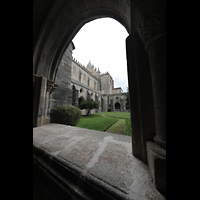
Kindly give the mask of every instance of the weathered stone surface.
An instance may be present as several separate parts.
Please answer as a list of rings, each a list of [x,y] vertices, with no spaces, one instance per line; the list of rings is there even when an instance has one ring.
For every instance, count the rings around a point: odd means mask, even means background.
[[[122,145],[118,144],[113,144],[108,143],[103,152],[99,157],[99,158],[95,164],[89,171],[92,174],[96,176],[100,179],[102,179],[106,182],[112,185],[120,190],[123,190],[126,194],[128,191],[129,187],[131,184],[133,180],[132,179],[131,173],[132,169],[132,164],[130,161],[130,155],[127,151],[127,148]],[[130,142],[128,145],[129,145],[131,149],[131,145]]]
[[[154,134],[155,136],[155,118],[153,97],[152,90],[152,86],[150,70],[148,60],[147,52],[145,52],[144,45],[141,40],[137,34],[131,34],[127,39],[127,53],[128,75],[129,85],[131,109],[131,121],[133,133],[132,134],[133,151],[133,155],[136,156],[146,162],[147,160],[146,146],[146,142],[153,139]]]
[[[99,146],[98,144],[98,140],[90,139],[88,139],[85,141],[84,137],[77,136],[72,138],[72,143],[73,147],[69,148],[66,148],[58,154],[58,156],[82,168],[85,168],[85,165],[91,160],[94,155],[94,152],[96,152]],[[73,142],[74,140],[74,144]]]
[[[163,148],[154,142],[149,142],[151,141],[147,142],[148,162],[149,168],[153,178],[153,180],[158,190],[164,194],[166,194],[166,149]]]
[[[132,155],[131,137],[104,132],[96,131],[58,124],[51,124],[39,127],[33,129],[33,145],[35,149],[46,151],[46,159],[55,160],[59,166],[58,160],[62,161],[62,166],[66,165],[65,167],[70,168],[75,174],[77,170],[81,172],[78,176],[84,176],[86,180],[90,182],[94,185],[98,183],[114,194],[119,192],[121,194],[125,195],[126,199],[133,200],[133,199],[142,200],[147,200],[154,199],[161,200],[165,199],[155,188],[147,165]],[[81,189],[88,190],[87,184]],[[63,175],[66,173],[62,170]]]

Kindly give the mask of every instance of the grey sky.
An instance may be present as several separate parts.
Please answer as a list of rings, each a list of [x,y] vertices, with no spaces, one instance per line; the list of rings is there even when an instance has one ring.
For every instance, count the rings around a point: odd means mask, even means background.
[[[73,57],[86,67],[90,60],[92,64],[93,64],[95,68],[100,69],[101,73],[107,72],[108,71],[114,80],[114,87],[122,87],[123,91],[126,92],[128,87],[127,70],[127,66],[125,44],[125,40],[129,34],[124,27],[120,23],[113,19],[109,18],[101,18],[103,19],[98,19],[90,22],[84,25],[82,29],[78,32],[76,36],[74,37],[73,42],[75,46],[75,50],[73,52]]]

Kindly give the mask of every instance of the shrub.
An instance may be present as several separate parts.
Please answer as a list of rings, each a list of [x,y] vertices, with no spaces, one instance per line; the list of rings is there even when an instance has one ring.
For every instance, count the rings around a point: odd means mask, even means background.
[[[59,106],[51,110],[50,114],[50,118],[52,123],[58,123],[68,125],[75,126],[78,122],[80,119],[82,115],[82,113],[80,109],[74,106],[69,106],[63,105],[65,106]]]
[[[111,107],[108,107],[108,112],[111,112]]]

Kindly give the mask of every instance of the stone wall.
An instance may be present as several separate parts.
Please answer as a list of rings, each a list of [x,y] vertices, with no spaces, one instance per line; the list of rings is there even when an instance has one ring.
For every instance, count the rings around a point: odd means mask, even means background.
[[[112,89],[112,94],[118,94],[123,92],[122,88],[120,87],[118,88],[116,88]]]
[[[114,87],[114,83],[113,79],[109,73],[107,72],[108,73],[101,74],[100,78],[101,82],[101,91],[105,94],[112,94],[112,91]]]
[[[88,71],[88,69],[83,66],[77,61],[74,59],[72,62],[72,78],[80,82],[81,83],[82,83],[90,88],[91,88],[97,91],[97,77],[96,77],[91,73]]]
[[[120,93],[116,94],[114,94],[107,96],[109,97],[108,99],[109,103],[108,101],[108,106],[111,107],[111,111],[122,111],[122,112],[126,111],[126,97]]]
[[[108,111],[108,106],[112,107],[112,111],[125,111],[125,105],[124,107],[125,101],[121,99],[123,99],[122,90],[121,88],[114,88],[114,81],[111,75],[107,72],[103,74],[100,73],[99,68],[98,71],[90,61],[86,67],[84,66],[72,57],[72,52],[75,47],[73,43],[71,43],[64,54],[58,67],[55,81],[58,87],[54,90],[51,101],[51,109],[57,106],[64,105],[73,105],[79,107],[80,99],[88,100],[89,99],[93,99],[94,101],[98,101],[100,106],[99,109],[95,109],[91,110],[91,113],[106,112]],[[113,93],[118,100],[118,101],[114,100],[112,104],[109,99]],[[116,109],[115,104],[120,103],[120,108]],[[87,113],[84,109],[82,112],[83,115]]]
[[[72,53],[73,47],[74,49],[73,43],[71,43],[64,54],[57,70],[57,73],[55,81],[57,85],[57,87],[54,92],[52,97],[52,101],[51,108],[62,105],[67,105],[67,106],[72,104],[72,94],[71,79],[71,75],[72,57]]]

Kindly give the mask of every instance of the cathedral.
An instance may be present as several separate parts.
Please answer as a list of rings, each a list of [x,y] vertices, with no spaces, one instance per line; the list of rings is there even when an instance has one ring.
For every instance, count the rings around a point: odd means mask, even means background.
[[[122,111],[120,112],[128,111],[126,108],[126,97],[121,87],[114,88],[114,81],[112,77],[109,72],[101,73],[99,69],[92,65],[90,61],[86,67],[84,66],[72,57],[73,50],[76,49],[72,41],[71,43],[65,52],[61,60],[58,68],[56,74],[57,72],[55,83],[56,81],[57,86],[53,94],[52,99],[51,108],[61,105],[73,105],[79,107],[81,102],[84,100],[88,100],[92,99],[99,102],[99,109],[92,109],[91,113],[105,112],[110,111]],[[84,109],[82,112],[84,116],[86,111]]]

